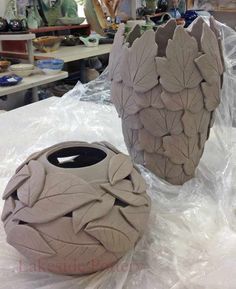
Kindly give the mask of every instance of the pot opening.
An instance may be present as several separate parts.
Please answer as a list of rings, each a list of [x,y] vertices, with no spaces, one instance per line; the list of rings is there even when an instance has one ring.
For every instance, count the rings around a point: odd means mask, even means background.
[[[50,163],[58,167],[65,168],[79,168],[91,166],[96,164],[100,162],[104,159],[106,158],[107,154],[103,151],[99,149],[90,147],[67,147],[69,148],[64,148],[57,151],[49,155],[47,158]]]

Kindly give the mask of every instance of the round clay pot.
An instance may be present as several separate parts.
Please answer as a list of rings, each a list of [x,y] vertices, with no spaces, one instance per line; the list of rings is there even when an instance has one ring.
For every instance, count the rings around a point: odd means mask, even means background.
[[[1,17],[0,18],[0,32],[7,32],[8,30],[8,24],[7,20]]]
[[[61,274],[88,274],[104,269],[114,264],[125,254],[133,248],[142,235],[147,223],[150,210],[150,199],[146,193],[146,185],[137,168],[133,166],[130,157],[121,153],[111,145],[105,142],[100,143],[68,142],[56,145],[31,155],[16,171],[6,188],[3,197],[5,202],[2,214],[2,219],[7,236],[7,242],[15,248],[32,262],[36,264],[40,263],[41,269]]]
[[[158,11],[162,12],[166,12],[168,9],[168,1],[166,0],[159,0],[158,3]]]
[[[220,97],[224,68],[223,54],[221,48],[220,34],[212,17],[208,26],[200,16],[192,26],[191,31],[187,31],[181,26],[177,26],[175,20],[171,20],[164,26],[160,26],[155,33],[151,30],[144,32],[141,37],[140,28],[136,27],[131,31],[125,40],[124,32],[125,28],[122,24],[116,35],[109,61],[109,77],[112,82],[112,90],[111,97],[119,115],[122,119],[124,139],[132,159],[136,162],[144,165],[158,176],[175,185],[180,185],[192,178],[194,174],[204,150],[204,146],[214,122],[214,112],[220,102]]]
[[[9,22],[9,28],[12,32],[16,32],[23,31],[27,30],[27,24],[25,19],[11,19]]]

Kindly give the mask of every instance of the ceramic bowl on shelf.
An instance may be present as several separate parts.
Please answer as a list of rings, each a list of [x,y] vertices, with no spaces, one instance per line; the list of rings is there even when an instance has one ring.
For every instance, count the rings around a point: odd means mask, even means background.
[[[95,36],[90,35],[90,36],[86,37],[82,37],[82,36],[78,38],[88,47],[94,47],[98,46],[99,42],[99,38]]]
[[[67,17],[61,17],[63,18],[59,18],[58,21],[60,24],[67,25],[79,25],[83,23],[85,19],[85,17],[71,17],[73,18]]]
[[[59,73],[62,69],[64,65],[64,61],[60,59],[46,59],[42,60],[38,60],[37,63],[37,67],[45,73],[45,74],[52,75]]]
[[[75,45],[79,44],[79,37],[77,37],[73,35],[65,35],[62,41],[62,45],[65,46],[75,46]]]
[[[39,37],[33,40],[33,44],[35,48],[41,52],[45,53],[52,52],[58,50],[61,44],[61,42],[63,39],[63,37],[51,36],[42,36],[44,37]]]
[[[3,60],[4,61],[0,61],[0,73],[5,72],[7,70],[11,63],[9,61]]]
[[[15,64],[10,66],[10,70],[15,74],[21,77],[26,77],[30,76],[33,72],[35,67],[34,66],[33,64]]]
[[[26,19],[11,19],[8,23],[8,25],[9,29],[13,32],[19,32],[26,31],[28,28],[27,24]]]
[[[16,75],[5,75],[7,76],[0,77],[0,86],[12,86],[17,84],[21,82],[22,81],[22,77],[20,77]]]
[[[0,32],[7,32],[8,30],[8,24],[7,20],[1,17],[0,18]]]

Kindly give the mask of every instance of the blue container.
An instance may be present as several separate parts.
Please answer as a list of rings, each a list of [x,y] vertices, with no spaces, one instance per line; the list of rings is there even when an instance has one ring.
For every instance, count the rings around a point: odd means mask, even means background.
[[[185,23],[185,27],[187,27],[199,16],[197,12],[194,10],[187,10],[184,15]]]
[[[57,73],[61,71],[64,65],[64,61],[60,59],[47,59],[43,60],[38,60],[36,64],[38,68],[45,72],[47,74],[53,74]]]
[[[0,77],[0,86],[12,86],[17,84],[21,82],[22,81],[22,77],[20,77],[16,75],[5,75],[7,76]]]

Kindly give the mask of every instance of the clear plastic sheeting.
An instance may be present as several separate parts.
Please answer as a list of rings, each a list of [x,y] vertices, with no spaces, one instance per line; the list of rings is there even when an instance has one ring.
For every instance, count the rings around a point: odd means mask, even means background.
[[[86,84],[82,84],[79,80],[78,82],[72,90],[67,93],[63,96],[63,99],[68,99],[86,101],[91,101],[96,103],[107,104],[111,104],[110,95],[110,83],[107,79],[108,75],[108,68],[106,68],[100,76],[96,79]]]
[[[225,26],[221,26],[224,33],[224,43],[227,71],[225,75],[222,96],[222,101],[216,113],[216,121],[209,140],[206,144],[205,151],[197,171],[195,178],[181,186],[173,186],[156,177],[145,169],[141,168],[142,173],[149,185],[148,192],[152,199],[152,209],[149,224],[144,236],[134,250],[130,252],[113,267],[89,276],[77,277],[54,275],[43,271],[38,264],[31,264],[6,243],[4,230],[1,223],[0,228],[0,289],[30,289],[34,288],[47,289],[203,289],[236,289],[236,283],[236,160],[236,128],[232,128],[233,112],[232,108],[235,97],[236,77],[232,68],[236,59],[236,46],[230,43],[236,43],[236,33]],[[106,140],[126,152],[123,140],[120,121],[113,106],[103,104],[109,102],[110,91],[109,85],[103,74],[99,79],[84,86],[79,84],[61,99],[45,100],[46,105],[41,102],[0,116],[0,188],[2,192],[14,170],[30,153],[62,141],[76,140],[95,141]],[[95,103],[84,101],[78,100],[91,100]],[[0,200],[1,209],[4,203]]]

